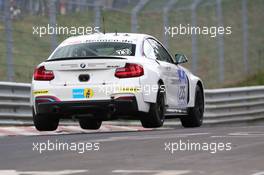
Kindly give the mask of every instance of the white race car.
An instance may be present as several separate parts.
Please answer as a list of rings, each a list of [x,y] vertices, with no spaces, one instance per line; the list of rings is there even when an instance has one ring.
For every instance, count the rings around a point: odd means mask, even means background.
[[[32,95],[31,100],[33,108],[33,117],[35,128],[41,131],[49,131],[57,129],[60,118],[77,118],[82,129],[99,129],[103,121],[115,119],[139,119],[144,127],[149,128],[162,126],[166,117],[179,117],[184,127],[198,127],[202,125],[204,109],[204,90],[202,81],[179,64],[187,62],[187,58],[181,54],[177,54],[173,58],[158,40],[152,36],[143,34],[108,33],[104,34],[95,34],[71,37],[62,42],[54,51],[47,60],[36,67],[33,77],[32,84]]]

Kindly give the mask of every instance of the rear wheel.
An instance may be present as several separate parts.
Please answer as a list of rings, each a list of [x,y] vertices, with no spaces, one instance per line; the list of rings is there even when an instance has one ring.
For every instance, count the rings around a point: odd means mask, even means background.
[[[164,121],[165,117],[164,112],[165,114],[165,101],[164,92],[160,92],[162,91],[160,89],[157,94],[157,98],[156,103],[151,104],[150,107],[149,113],[143,116],[141,120],[142,126],[146,128],[154,128],[163,126]]]
[[[204,99],[202,91],[200,87],[198,85],[196,88],[195,102],[195,106],[191,108],[188,109],[188,116],[185,116],[181,118],[180,119],[183,127],[199,127],[201,126],[203,122],[204,106]]]
[[[33,120],[35,128],[40,131],[53,131],[57,129],[59,122],[59,118],[55,116],[42,115],[36,114],[35,113],[35,112],[33,108]]]
[[[100,128],[102,124],[102,121],[100,120],[85,118],[80,118],[79,121],[80,127],[83,129],[90,129],[95,130]]]

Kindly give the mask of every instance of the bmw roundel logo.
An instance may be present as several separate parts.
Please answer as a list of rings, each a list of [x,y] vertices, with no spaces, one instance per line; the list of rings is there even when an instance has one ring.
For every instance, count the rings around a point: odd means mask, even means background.
[[[85,68],[86,66],[86,64],[85,63],[81,63],[80,66],[81,68]]]

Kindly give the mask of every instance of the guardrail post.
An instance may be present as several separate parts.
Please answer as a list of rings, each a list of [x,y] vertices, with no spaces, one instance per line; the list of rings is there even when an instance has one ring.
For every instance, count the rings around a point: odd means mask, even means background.
[[[245,74],[248,74],[249,73],[248,56],[248,23],[247,6],[247,0],[242,0],[242,14],[243,30],[243,56],[244,70]]]
[[[136,33],[138,28],[138,26],[137,15],[140,10],[143,9],[143,8],[149,0],[140,0],[136,6],[132,9],[131,20],[131,31],[132,33]]]
[[[101,5],[101,1],[94,1],[94,8],[95,18],[94,19],[95,23],[94,21],[95,26],[93,27],[99,27],[100,28],[101,27],[100,23],[101,15],[101,11],[100,7]]]
[[[217,39],[218,43],[218,45],[219,51],[218,49],[219,63],[219,82],[221,83],[223,82],[225,78],[225,74],[224,59],[224,40],[223,35],[217,35],[218,41]],[[216,11],[218,23],[218,27],[222,27],[223,25],[223,18],[221,0],[216,0]]]
[[[171,0],[167,3],[166,3],[165,7],[163,9],[163,28],[164,30],[167,26],[168,28],[169,22],[169,12],[174,5],[175,4],[179,1],[177,0]],[[163,43],[165,47],[166,48],[168,49],[169,48],[168,37],[164,31],[163,33]]]
[[[197,67],[198,57],[197,40],[197,36],[196,34],[192,32],[191,36],[192,38],[192,68],[191,66],[192,70],[193,73],[197,73]],[[196,9],[201,0],[196,0],[191,4],[191,8],[192,12],[191,15],[192,27],[196,27],[197,25],[197,16]]]
[[[57,30],[55,30],[56,24],[56,11],[55,0],[49,0],[49,18],[50,26],[53,28],[53,32],[51,36],[51,46],[52,52],[57,46],[57,39],[55,31]]]
[[[5,26],[6,40],[6,51],[7,69],[7,80],[9,81],[13,81],[14,79],[14,69],[13,52],[13,38],[12,33],[13,31],[11,18],[10,9],[10,1],[6,0],[5,2],[4,0],[4,14],[5,12],[4,21]]]

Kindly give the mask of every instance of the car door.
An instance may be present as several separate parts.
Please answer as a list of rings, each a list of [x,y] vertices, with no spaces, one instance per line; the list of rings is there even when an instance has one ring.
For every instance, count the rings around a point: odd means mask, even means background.
[[[189,89],[189,83],[187,75],[184,70],[183,67],[179,66],[176,67],[178,67],[177,72],[178,76],[178,80],[176,94],[176,103],[175,107],[180,108],[187,108],[188,99]]]
[[[166,89],[167,89],[168,80],[170,72],[170,66],[167,62],[161,61],[160,62],[160,57],[158,49],[155,45],[151,44],[151,39],[145,39],[143,44],[144,54],[146,57],[151,59],[159,64],[159,68],[161,73],[160,72],[160,77],[163,81]],[[171,103],[167,97],[166,99],[166,103],[168,106],[170,102]]]
[[[164,77],[166,92],[166,98],[169,106],[174,106],[175,102],[175,92],[174,92],[176,87],[178,76],[174,73],[177,72],[177,65],[176,67],[174,63],[173,65],[173,61],[168,53],[159,42],[154,39],[148,39],[151,45],[154,49],[156,53],[157,57],[157,61],[160,63],[161,67],[161,71]]]
[[[163,70],[164,68],[167,75],[166,76],[166,88],[168,104],[170,108],[186,108],[187,104],[188,90],[188,81],[187,76],[184,70],[181,66],[175,64],[169,53],[167,51],[159,42],[153,39],[151,39],[149,40],[151,44],[158,52],[158,56],[157,60],[162,64]]]

